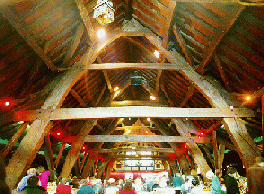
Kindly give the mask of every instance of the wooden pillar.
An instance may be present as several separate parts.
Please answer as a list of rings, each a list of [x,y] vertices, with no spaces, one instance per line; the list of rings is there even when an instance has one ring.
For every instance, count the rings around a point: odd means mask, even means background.
[[[44,150],[44,155],[47,163],[48,169],[50,172],[50,178],[51,182],[54,182],[55,180],[54,163],[53,160],[53,152],[51,146],[50,137],[49,133],[44,139],[45,143]]]
[[[264,158],[264,94],[261,98],[262,113],[262,155]]]
[[[216,137],[216,130],[213,130],[212,133],[212,143],[213,151],[214,159],[214,163],[215,169],[219,169],[218,153],[218,149]]]
[[[74,169],[77,177],[80,178],[81,177],[80,172],[80,166],[79,168],[80,164],[80,157],[78,157],[74,165]]]
[[[86,152],[83,157],[80,164],[79,169],[81,173],[81,171],[84,165],[86,159],[88,155],[88,152]]]
[[[107,181],[110,177],[111,172],[113,168],[114,162],[115,161],[110,161],[108,164],[106,172],[105,180],[106,179]]]
[[[107,167],[108,159],[107,161],[103,161],[101,165],[98,170],[97,175],[97,179],[102,179],[103,174],[105,171],[106,165]],[[108,180],[107,178],[106,180]]]
[[[52,122],[48,121],[39,120],[35,120],[31,125],[27,132],[26,136],[23,138],[18,147],[12,158],[11,158],[7,167],[6,166],[7,178],[7,185],[8,183],[10,189],[14,189],[14,188],[19,180],[23,174],[30,166],[35,158],[38,151],[42,145],[43,144],[45,135],[47,134],[52,126]]]
[[[56,169],[62,156],[62,154],[66,144],[66,142],[64,142],[63,141],[62,146],[60,150],[54,163],[54,166]]]
[[[225,151],[225,145],[221,144],[219,146],[219,168],[222,173],[222,165],[224,157]]]
[[[61,178],[67,178],[70,174],[71,170],[75,163],[78,157],[79,157],[80,151],[84,143],[84,137],[91,131],[93,127],[96,123],[96,120],[89,120],[85,122],[85,123],[78,134],[77,139],[76,141],[72,143],[71,148],[69,151],[64,163],[61,174],[60,175]]]
[[[86,164],[83,169],[81,176],[82,179],[84,179],[88,177],[90,172],[93,167],[97,157],[97,151],[91,151],[89,155],[89,157]]]
[[[177,163],[174,159],[169,159],[168,162],[170,166],[170,168],[172,171],[173,176],[177,175],[175,174],[177,173],[181,172],[180,171],[179,167]]]

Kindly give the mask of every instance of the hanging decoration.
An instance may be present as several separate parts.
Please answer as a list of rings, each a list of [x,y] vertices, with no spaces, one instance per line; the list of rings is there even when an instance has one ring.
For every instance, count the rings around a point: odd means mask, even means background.
[[[94,8],[94,11],[93,18],[96,18],[99,24],[104,25],[105,25],[114,21],[114,14],[113,3],[111,1],[105,0],[97,0],[97,4]]]

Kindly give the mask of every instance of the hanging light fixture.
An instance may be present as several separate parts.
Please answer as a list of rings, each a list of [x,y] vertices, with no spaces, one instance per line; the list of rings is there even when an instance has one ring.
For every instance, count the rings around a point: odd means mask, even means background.
[[[114,21],[114,14],[113,3],[111,1],[105,0],[97,0],[97,4],[94,8],[94,13],[93,18],[96,18],[99,24],[104,25],[105,25]]]

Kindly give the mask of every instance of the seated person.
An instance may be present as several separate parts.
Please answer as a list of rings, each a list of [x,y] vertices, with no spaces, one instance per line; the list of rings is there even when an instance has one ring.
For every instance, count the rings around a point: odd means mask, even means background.
[[[36,176],[32,176],[28,178],[27,181],[27,186],[25,187],[24,188],[20,193],[23,194],[45,194],[45,190],[44,187],[38,185],[39,181],[39,178]]]
[[[95,194],[94,190],[89,186],[88,185],[87,181],[85,180],[87,179],[82,179],[80,182],[80,190],[76,193],[79,194]]]
[[[61,180],[62,184],[57,185],[56,190],[56,194],[71,194],[71,186],[69,185],[68,178],[62,178]]]
[[[17,191],[18,193],[22,191],[24,188],[25,187],[27,186],[27,181],[29,177],[36,176],[36,170],[35,168],[31,168],[27,170],[27,175],[23,177],[19,183],[18,184]]]
[[[124,188],[123,190],[118,193],[121,194],[136,194],[135,190],[133,190],[132,183],[132,181],[131,180],[127,180],[125,183]]]
[[[72,188],[79,188],[80,184],[79,185],[79,180],[75,175],[72,179],[72,182],[71,180],[70,185],[72,185]]]

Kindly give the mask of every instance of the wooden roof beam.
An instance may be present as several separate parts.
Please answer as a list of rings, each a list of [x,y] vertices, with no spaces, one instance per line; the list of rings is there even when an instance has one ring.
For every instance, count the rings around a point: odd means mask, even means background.
[[[136,147],[136,149],[128,148],[120,148],[104,149],[98,150],[99,153],[107,153],[122,152],[139,151],[149,151],[153,152],[168,153],[176,153],[174,152],[176,151],[171,148],[163,148],[147,147]]]
[[[50,109],[29,110],[23,111],[15,111],[11,118],[14,121],[31,121],[36,119],[49,120],[81,119],[109,118],[135,118],[139,117],[162,118],[186,118],[199,120],[219,118],[229,118],[250,117],[254,117],[255,115],[254,111],[244,108],[235,108],[231,110],[230,108],[185,108],[163,107],[134,106],[129,106],[127,107],[107,107],[85,108],[72,108]],[[3,123],[4,121],[0,122]]]
[[[88,135],[84,137],[84,142],[185,142],[188,140],[184,137],[178,136],[170,136],[152,135]]]
[[[115,106],[160,106],[165,107],[163,106],[167,107],[169,105],[167,104],[162,104],[161,102],[149,101],[138,101],[126,100],[124,101],[112,101],[110,106],[114,107]]]
[[[17,31],[24,39],[27,43],[36,53],[45,63],[52,71],[56,71],[57,69],[57,68],[51,60],[45,53],[43,49],[39,46],[37,42],[29,32],[30,31],[26,29],[26,24],[16,15],[14,13],[8,6],[3,6],[5,7],[2,7],[0,11],[1,11],[4,16],[9,22]]]

